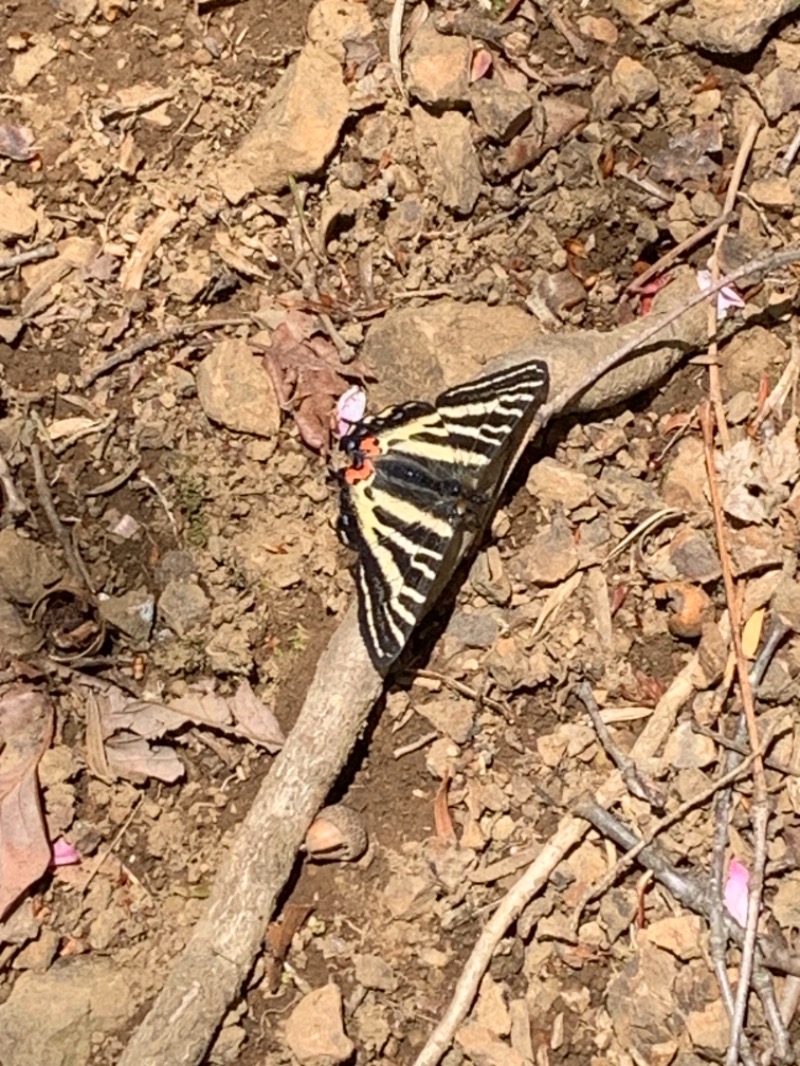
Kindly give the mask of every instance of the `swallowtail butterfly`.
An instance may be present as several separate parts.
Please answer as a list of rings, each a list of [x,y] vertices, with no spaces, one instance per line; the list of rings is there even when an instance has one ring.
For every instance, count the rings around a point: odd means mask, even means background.
[[[474,534],[481,529],[494,504],[509,464],[538,407],[546,400],[549,380],[546,363],[533,360],[444,391],[433,404],[414,401],[393,406],[355,424],[340,440],[351,464],[340,473],[340,515],[337,529],[341,540],[359,553],[355,572],[358,595],[360,631],[374,666],[384,674],[402,651],[414,627],[437,598]]]

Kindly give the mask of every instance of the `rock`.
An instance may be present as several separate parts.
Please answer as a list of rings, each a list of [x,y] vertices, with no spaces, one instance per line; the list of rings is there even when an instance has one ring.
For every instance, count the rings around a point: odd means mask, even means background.
[[[18,658],[23,658],[33,652],[40,645],[40,639],[34,631],[24,622],[22,617],[13,604],[5,599],[0,599],[0,648],[5,654]]]
[[[8,182],[0,188],[0,239],[4,239],[20,237],[30,237],[35,231],[38,218],[36,211],[32,208],[33,198],[33,190],[20,188],[13,182]]]
[[[252,667],[252,651],[248,632],[239,625],[231,623],[224,623],[217,628],[205,648],[205,652],[210,668],[217,673],[224,673],[247,674]]]
[[[703,1049],[714,1057],[723,1056],[729,1047],[730,1025],[722,998],[711,1001],[702,1011],[691,1011],[686,1018],[686,1031],[694,1047],[698,1049]]]
[[[785,624],[790,625],[796,633],[800,633],[800,583],[783,575],[782,579],[772,595],[771,605],[773,610]]]
[[[638,25],[655,17],[660,11],[672,6],[672,0],[611,0],[613,8],[633,25]]]
[[[394,918],[412,920],[427,911],[436,896],[436,888],[431,871],[426,871],[426,876],[416,873],[398,873],[390,876],[383,891],[383,899]]]
[[[613,943],[622,933],[628,931],[636,916],[637,910],[637,902],[634,894],[621,888],[613,888],[609,891],[604,893],[600,901],[599,910],[599,915],[608,937],[609,942]]]
[[[673,452],[662,481],[661,494],[665,503],[673,508],[690,513],[706,510],[707,505],[706,493],[707,483],[704,464],[704,450],[702,441],[693,437],[688,437],[679,441]]]
[[[525,486],[533,498],[548,507],[558,503],[567,511],[572,511],[591,500],[593,492],[592,480],[585,474],[561,463],[556,459],[546,456],[531,468]]]
[[[475,1066],[526,1066],[522,1055],[496,1036],[485,1026],[472,1022],[467,1022],[458,1029],[456,1036],[457,1043]]]
[[[783,929],[800,929],[800,875],[794,870],[783,875],[778,884],[770,905],[771,913]]]
[[[577,25],[580,32],[583,36],[604,44],[615,45],[619,37],[619,32],[616,26],[608,18],[585,15],[577,18]]]
[[[252,354],[245,341],[231,337],[217,344],[198,367],[196,378],[199,399],[205,413],[211,419],[232,430],[274,439],[279,429],[280,412],[277,400],[261,361]]]
[[[676,1014],[673,989],[678,972],[678,964],[672,955],[644,943],[639,953],[626,964],[618,975],[610,982],[607,992],[606,1003],[617,1037],[625,1048],[633,1046],[645,1061],[652,1062],[651,1051],[654,1046],[669,1040],[676,1035],[680,1023]],[[635,1002],[636,1010],[630,1008]]]
[[[307,24],[307,37],[310,42],[320,46],[339,62],[343,63],[346,57],[345,43],[366,39],[373,34],[374,28],[367,6],[363,3],[356,0],[317,0],[310,12]]]
[[[470,572],[470,582],[476,593],[484,597],[491,603],[501,606],[505,605],[511,600],[512,590],[499,550],[496,545],[490,545],[487,549],[479,554]],[[481,617],[486,619],[482,633],[487,633],[490,625],[497,633],[497,622],[482,611]],[[481,647],[488,646],[482,642],[470,646]],[[447,631],[454,632],[450,625]],[[466,625],[475,624],[467,621]]]
[[[714,52],[730,54],[745,54],[757,48],[765,38],[774,23],[800,7],[800,0],[760,0],[756,5],[750,0],[693,0],[694,17],[672,16],[667,27],[668,34],[676,40]]]
[[[686,721],[679,724],[672,732],[667,740],[663,756],[664,765],[681,769],[701,768],[711,765],[717,758],[716,746],[713,740],[694,731],[691,722]]]
[[[790,70],[778,65],[762,80],[760,87],[760,99],[769,118],[773,123],[800,104],[800,72],[796,70]]]
[[[12,72],[12,78],[18,86],[25,88],[40,74],[43,69],[57,57],[57,51],[44,42],[39,42],[30,49],[15,57]]]
[[[559,515],[554,517],[549,527],[532,537],[520,552],[518,564],[525,581],[531,584],[550,586],[556,584],[570,576],[577,568],[579,560],[578,551],[570,528],[564,517]]]
[[[399,983],[398,979],[390,965],[377,955],[355,955],[354,959],[356,979],[363,987],[392,993],[397,990]]]
[[[794,196],[791,184],[788,178],[777,176],[754,180],[748,187],[748,192],[755,202],[764,206],[777,209],[790,208],[794,207]]]
[[[733,574],[738,577],[781,566],[782,560],[781,538],[778,530],[765,527],[750,527],[729,530],[729,544]]]
[[[96,1053],[95,1041],[102,1035],[119,1030],[137,1006],[132,993],[131,983],[124,971],[111,961],[84,957],[74,957],[60,961],[43,975],[28,971],[18,977],[7,1000],[0,1007],[0,1062],[23,1066],[88,1066]]]
[[[474,722],[474,706],[471,702],[455,699],[440,699],[416,706],[417,713],[429,721],[436,730],[448,736],[457,744],[464,744],[471,735]]]
[[[587,295],[585,286],[569,269],[552,273],[543,273],[536,287],[537,294],[549,311],[558,318],[563,318],[570,312],[581,306],[586,301]]]
[[[497,620],[485,610],[467,614],[464,610],[455,610],[446,628],[445,636],[463,647],[487,649],[491,647],[500,633],[500,626]],[[471,575],[474,587],[474,580]]]
[[[16,603],[28,605],[33,603],[43,595],[47,587],[56,584],[61,576],[61,571],[47,549],[35,542],[24,538],[11,528],[0,530],[0,594]]]
[[[703,532],[687,526],[678,532],[669,544],[668,555],[677,575],[694,582],[707,583],[717,580],[722,575],[718,555]]]
[[[332,983],[306,994],[292,1011],[286,1022],[286,1040],[289,1048],[303,1066],[329,1066],[346,1061],[353,1054],[354,1045],[344,1032],[342,1020],[342,997],[338,986]]]
[[[127,637],[134,647],[143,648],[149,640],[155,616],[155,598],[145,590],[137,590],[118,596],[105,597],[99,601],[98,610],[101,617]]]
[[[776,379],[785,366],[789,355],[787,348],[774,331],[756,325],[749,328],[744,334],[734,337],[724,349],[721,368],[721,380],[726,399],[741,391],[746,391],[756,396],[763,376],[771,377],[777,371]]]
[[[488,974],[481,981],[476,1003],[473,1008],[472,1017],[475,1023],[483,1026],[496,1036],[509,1036],[511,1026],[509,1014],[505,999],[503,987]]]
[[[611,85],[620,92],[629,106],[633,106],[646,103],[655,97],[659,91],[659,84],[655,74],[638,61],[624,55],[618,61],[611,74]]]
[[[432,190],[444,206],[460,215],[469,215],[472,211],[482,188],[483,178],[472,138],[470,123],[467,117],[455,111],[449,111],[439,116],[432,115],[419,107],[413,107],[412,112],[415,136],[421,161],[430,178]]]
[[[159,597],[158,610],[160,619],[179,636],[183,636],[190,630],[207,620],[210,614],[210,604],[208,598],[197,583],[178,580],[173,580],[168,583]]]
[[[530,120],[532,113],[532,99],[526,91],[507,88],[500,83],[484,81],[479,81],[472,86],[469,93],[470,102],[476,122],[489,137],[501,143],[509,142]]]
[[[367,332],[363,359],[376,370],[380,384],[370,390],[371,401],[378,407],[410,397],[430,400],[446,388],[466,381],[479,375],[485,363],[516,346],[529,341],[538,332],[537,325],[525,311],[517,306],[489,307],[481,303],[465,303],[444,299],[420,308],[403,308],[391,311]]]
[[[713,620],[714,611],[713,604],[709,596],[701,587],[685,582],[665,582],[654,587],[653,591],[657,602],[665,597],[668,601],[669,611],[667,624],[670,632],[681,639],[693,639],[700,637],[704,624]]]
[[[471,55],[471,44],[465,37],[439,34],[429,19],[416,33],[406,53],[404,67],[409,94],[437,111],[443,111],[466,104],[469,99],[469,74]]]
[[[247,177],[261,192],[276,193],[287,188],[289,175],[297,178],[317,173],[337,144],[340,131],[349,111],[349,93],[344,83],[341,64],[319,45],[308,42],[269,95],[252,131],[244,139],[233,156],[234,171],[238,170],[237,184]],[[225,178],[218,176],[218,182],[223,190]]]

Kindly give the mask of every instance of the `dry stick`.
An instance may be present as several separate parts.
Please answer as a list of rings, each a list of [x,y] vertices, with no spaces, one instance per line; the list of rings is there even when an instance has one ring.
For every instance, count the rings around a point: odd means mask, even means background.
[[[704,241],[722,227],[727,225],[736,218],[736,212],[732,210],[726,212],[679,243],[672,248],[626,286],[625,293],[636,294],[654,277],[662,273],[668,266],[682,255]]]
[[[56,245],[48,243],[34,248],[5,257],[0,258],[0,273],[28,263],[55,257],[57,253]]]
[[[384,683],[370,662],[358,630],[357,611],[350,608],[320,660],[304,705],[280,755],[275,760],[218,871],[209,905],[148,1013],[126,1048],[117,1066],[195,1066],[201,1060],[228,1007],[246,979],[307,828],[347,760]],[[670,337],[661,345],[641,354],[634,367],[617,371],[579,401],[585,409],[617,403],[656,382],[696,344],[700,336],[696,321],[690,323],[687,337]],[[620,330],[629,340],[604,365],[611,366],[670,325],[707,296],[703,293],[674,312],[654,314],[655,324],[633,323]],[[535,357],[559,359],[576,351],[575,339],[536,335],[505,358],[518,362]],[[587,376],[565,360],[554,370],[567,400],[573,398],[576,380],[584,390]],[[800,250],[759,261],[758,269],[770,270],[800,257]],[[577,349],[578,367],[591,357],[585,342]],[[613,336],[592,334],[596,343],[613,341]],[[663,302],[673,299],[667,290]]]
[[[754,697],[742,644],[742,625],[741,612],[732,571],[719,488],[716,474],[711,405],[703,404],[700,409],[700,422],[704,441],[707,472],[723,581],[731,623],[731,632],[742,702],[751,749],[757,755],[753,767],[754,796],[752,810],[752,822],[755,839],[753,868],[751,876],[747,923],[729,1045],[725,1066],[736,1066],[752,971],[764,868],[766,860],[767,791],[755,712]]]
[[[69,567],[79,586],[84,587],[93,593],[95,591],[87,569],[74,546],[56,511],[44,471],[39,444],[32,444],[30,450],[34,471],[34,479],[38,497],[53,532],[60,544]]]
[[[504,897],[481,933],[460,976],[449,1006],[414,1062],[413,1066],[436,1066],[451,1045],[456,1031],[467,1015],[498,944],[513,921],[517,919],[529,902],[546,883],[553,870],[582,839],[590,828],[588,822],[571,814],[562,819],[557,830],[525,872]],[[608,807],[624,793],[616,771],[606,782],[595,798],[600,807]]]
[[[79,378],[76,384],[84,390],[94,384],[98,379],[153,348],[184,336],[190,336],[203,331],[252,324],[252,318],[233,318],[216,320],[185,322],[158,332],[142,336],[110,357],[98,367]]]
[[[709,342],[708,346],[709,364],[709,391],[724,451],[729,451],[731,444],[722,396],[717,336],[717,300],[709,303],[708,314]],[[761,124],[760,120],[753,118],[750,122],[745,132],[730,179],[723,209],[723,216],[729,214],[733,211],[745,169]],[[711,279],[712,283],[717,282],[719,275],[719,255],[729,226],[725,222],[717,232],[714,248],[710,261]]]

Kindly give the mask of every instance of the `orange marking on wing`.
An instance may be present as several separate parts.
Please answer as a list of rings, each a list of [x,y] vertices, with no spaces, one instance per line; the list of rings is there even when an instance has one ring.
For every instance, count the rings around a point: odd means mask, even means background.
[[[344,477],[348,484],[352,485],[357,483],[370,477],[374,474],[374,467],[372,463],[368,461],[364,461],[359,467],[352,466],[346,469],[344,473]]]
[[[364,437],[359,444],[359,451],[365,456],[373,457],[381,454],[379,442],[376,437]]]

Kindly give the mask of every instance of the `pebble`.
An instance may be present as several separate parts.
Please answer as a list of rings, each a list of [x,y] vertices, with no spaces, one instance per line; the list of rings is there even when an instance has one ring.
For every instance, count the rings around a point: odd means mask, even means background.
[[[172,580],[167,583],[158,601],[158,610],[160,619],[179,636],[183,636],[190,630],[206,621],[210,614],[210,602],[200,586],[192,581]]]
[[[149,639],[153,625],[155,613],[155,598],[145,590],[134,590],[118,596],[110,596],[101,598],[98,605],[98,612],[101,617],[126,637],[134,647],[143,647]]]
[[[345,1033],[342,1020],[342,998],[340,988],[332,982],[306,994],[293,1009],[286,1022],[286,1041],[290,1050],[303,1066],[330,1066],[347,1061],[353,1053],[354,1045]]]

